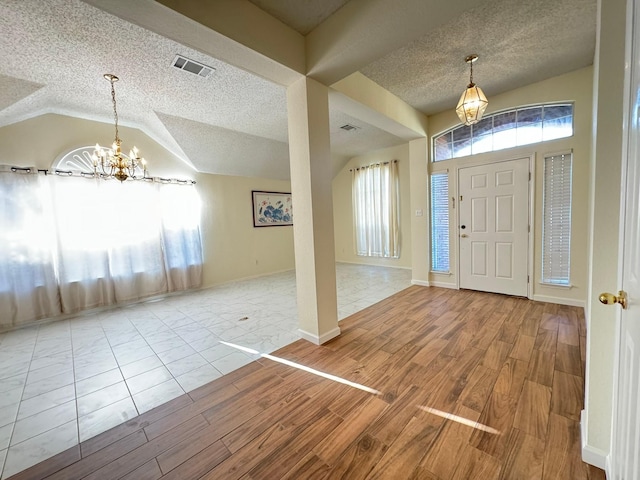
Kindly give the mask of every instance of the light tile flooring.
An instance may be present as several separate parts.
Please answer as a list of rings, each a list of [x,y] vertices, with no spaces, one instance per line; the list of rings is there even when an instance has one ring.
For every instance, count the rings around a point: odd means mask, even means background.
[[[0,335],[0,462],[3,479],[171,399],[211,381],[252,361],[251,356],[219,342],[229,341],[267,354],[298,339],[294,272],[288,272],[163,299],[76,317]],[[411,274],[409,270],[344,264],[337,264],[338,318],[344,318],[409,286]]]

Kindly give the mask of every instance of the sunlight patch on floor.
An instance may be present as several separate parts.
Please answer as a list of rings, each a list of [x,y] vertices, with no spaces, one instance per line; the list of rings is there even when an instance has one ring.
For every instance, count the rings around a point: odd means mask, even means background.
[[[430,407],[420,406],[416,406],[421,410],[439,416],[443,418],[463,424],[471,427],[491,434],[495,434],[499,435],[500,431],[472,420],[450,413],[439,410]]]
[[[355,388],[362,390],[375,395],[380,395],[382,392],[355,382],[305,366],[295,362],[268,354],[261,353],[253,349],[245,347],[224,341],[219,342],[223,344],[254,355],[259,355],[264,358],[319,376]]]

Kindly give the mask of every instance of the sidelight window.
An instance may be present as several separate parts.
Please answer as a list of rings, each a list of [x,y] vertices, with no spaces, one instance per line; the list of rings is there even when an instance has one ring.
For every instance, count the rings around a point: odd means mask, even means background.
[[[546,284],[566,286],[570,286],[571,232],[572,169],[572,153],[566,153],[544,157],[543,214],[542,277],[542,283]]]

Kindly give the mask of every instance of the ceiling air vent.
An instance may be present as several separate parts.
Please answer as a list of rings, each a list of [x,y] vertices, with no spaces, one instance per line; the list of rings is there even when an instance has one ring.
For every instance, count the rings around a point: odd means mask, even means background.
[[[350,124],[346,124],[340,127],[340,128],[346,131],[354,131],[360,128],[358,127]]]
[[[179,69],[192,73],[201,77],[208,77],[216,69],[187,58],[177,54],[172,63],[173,66]]]

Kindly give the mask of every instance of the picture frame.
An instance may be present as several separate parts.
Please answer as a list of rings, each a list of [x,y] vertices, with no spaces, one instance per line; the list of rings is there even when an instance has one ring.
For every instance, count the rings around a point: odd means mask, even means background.
[[[290,192],[280,192],[260,191],[252,190],[253,218],[253,227],[289,226],[293,224],[293,217],[292,198]]]

